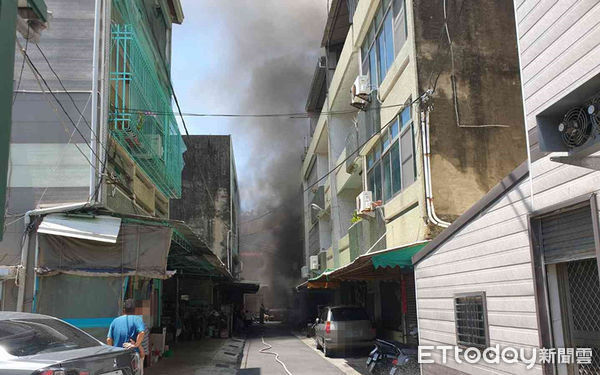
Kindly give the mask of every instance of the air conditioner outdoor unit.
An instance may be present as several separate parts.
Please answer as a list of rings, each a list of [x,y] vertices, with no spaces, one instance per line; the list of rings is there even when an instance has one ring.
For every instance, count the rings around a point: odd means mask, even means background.
[[[356,201],[356,209],[359,214],[363,214],[368,213],[372,211],[373,200],[371,191],[363,191],[357,196]]]
[[[310,269],[311,270],[318,270],[319,268],[319,259],[318,255],[314,255],[309,257]]]
[[[369,97],[371,92],[370,87],[369,80],[367,75],[358,75],[351,89],[351,105],[361,109],[365,107],[369,101]]]
[[[324,56],[320,56],[318,60],[318,64],[319,68],[326,68],[326,57]]]

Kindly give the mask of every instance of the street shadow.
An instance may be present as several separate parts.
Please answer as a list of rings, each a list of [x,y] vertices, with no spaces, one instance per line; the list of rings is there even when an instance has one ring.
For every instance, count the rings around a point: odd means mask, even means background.
[[[261,369],[259,368],[249,368],[245,369],[242,369],[238,370],[237,375],[260,375],[261,373]]]

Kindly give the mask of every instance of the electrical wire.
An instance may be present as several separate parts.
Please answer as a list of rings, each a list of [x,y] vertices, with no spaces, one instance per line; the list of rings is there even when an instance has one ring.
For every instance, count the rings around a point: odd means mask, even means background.
[[[71,143],[75,132],[79,134],[95,156],[98,157],[87,142],[84,136],[78,128],[82,118],[84,118],[83,114],[78,110],[81,117],[76,124],[66,111],[63,105],[51,89],[47,82],[17,39],[16,42],[25,61],[32,72],[37,83],[45,97],[48,91],[60,107],[62,111],[70,121],[73,126],[73,132],[69,133],[68,127],[58,115],[58,108],[47,98],[48,103],[56,114],[59,122],[62,126],[65,132],[69,137],[68,143],[64,144],[66,145]],[[91,161],[88,157],[75,142],[74,145],[91,167],[95,170],[97,170],[96,166]],[[11,215],[9,216],[16,216],[16,219],[6,224],[5,228],[19,221],[25,216],[25,212],[21,214]],[[44,192],[36,204],[36,207],[41,202],[48,188],[47,186]],[[43,82],[47,89],[46,90],[40,81],[40,78]],[[89,102],[89,98],[86,104],[86,109]]]
[[[273,209],[271,210],[270,210],[257,217],[244,221],[240,222],[240,226],[242,224],[245,224],[256,221],[265,217],[275,212],[277,210]]]
[[[88,128],[89,128],[93,135],[104,151],[104,152],[108,152],[105,146],[92,127],[85,116],[79,108],[71,94],[67,89],[58,75],[47,57],[39,45],[40,44],[35,44],[38,50],[61,87],[64,91],[64,92],[68,97]],[[92,93],[93,96],[97,93]],[[92,108],[93,111],[97,109]]]
[[[88,141],[86,140],[85,136],[78,127],[65,108],[62,103],[57,97],[51,88],[46,80],[32,61],[28,54],[21,50],[22,54],[27,60],[28,66],[32,69],[37,81],[38,77],[41,79],[50,94],[54,99],[60,108],[74,128],[82,138],[84,142],[90,150],[95,159],[102,163],[96,152],[92,148]],[[96,170],[97,169],[86,155],[82,153],[90,165]],[[45,91],[41,85],[38,80],[38,83],[43,92]],[[65,125],[61,120],[61,124]],[[20,45],[17,39],[17,43]]]
[[[172,112],[155,112],[149,109],[131,108],[125,108],[119,110],[124,113],[135,114],[144,114],[151,113],[155,115],[167,115],[171,114],[182,117],[213,117],[236,118],[283,118],[300,119],[315,118],[324,115],[339,115],[356,114],[361,111],[357,109],[334,111],[312,112],[269,113],[256,114],[246,113],[204,113],[180,112],[177,114]],[[389,108],[397,108],[407,106],[403,103],[401,104],[393,104],[380,106],[376,108],[369,108],[363,111],[367,112]]]
[[[161,58],[162,66],[166,74],[167,80],[176,105],[186,134],[187,136],[191,136],[190,135],[181,110],[178,99],[175,92],[173,85],[170,78],[170,72],[165,63]],[[153,28],[151,28],[151,34],[154,41],[155,45],[161,45],[158,42],[158,38],[156,37],[155,32]],[[144,11],[148,24],[152,24],[150,17],[148,13],[148,8],[144,6]]]
[[[259,350],[259,353],[264,354],[274,355],[275,356],[275,360],[282,366],[287,374],[288,375],[293,375],[288,369],[285,363],[279,359],[279,355],[277,352],[271,351],[271,350],[273,346],[265,342],[264,338],[264,334],[261,338],[262,344],[266,346],[264,348]]]
[[[17,85],[15,91],[13,98],[12,105],[14,105],[19,91],[22,79],[25,63],[25,59],[24,56],[21,64],[20,71],[20,72]],[[27,36],[25,44],[25,53],[27,53],[29,42],[29,35],[30,25],[28,22]]]
[[[385,125],[377,131],[350,153],[349,153],[347,157],[327,172],[313,183],[306,188],[303,192],[306,192],[316,185],[321,181],[331,174],[335,172],[351,158],[357,153],[368,143],[374,138],[380,135],[380,132],[386,129],[394,123],[393,120]],[[416,103],[422,101],[426,98],[431,95],[431,91],[429,90],[411,102],[407,104],[403,104],[404,108],[411,106]]]

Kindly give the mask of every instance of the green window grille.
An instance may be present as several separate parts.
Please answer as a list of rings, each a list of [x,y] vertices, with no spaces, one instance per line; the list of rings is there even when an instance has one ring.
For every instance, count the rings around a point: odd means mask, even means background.
[[[172,110],[171,92],[162,85],[160,79],[151,45],[136,30],[131,24],[112,24],[111,29],[111,73],[110,71],[112,108],[110,123],[110,132],[113,138],[118,141],[151,179],[160,191],[170,198],[179,198],[181,194],[181,173],[184,165],[183,158],[185,146]]]

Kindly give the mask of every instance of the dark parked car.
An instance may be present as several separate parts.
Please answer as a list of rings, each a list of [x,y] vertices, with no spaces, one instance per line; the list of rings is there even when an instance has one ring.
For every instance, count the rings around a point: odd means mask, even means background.
[[[139,355],[132,350],[128,350],[107,346],[88,334],[58,319],[48,316],[37,314],[9,312],[0,312],[0,375],[137,375],[141,374]]]

